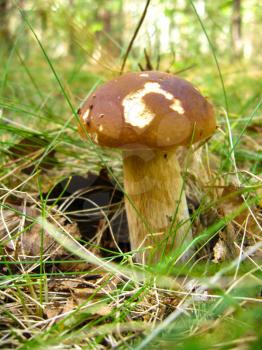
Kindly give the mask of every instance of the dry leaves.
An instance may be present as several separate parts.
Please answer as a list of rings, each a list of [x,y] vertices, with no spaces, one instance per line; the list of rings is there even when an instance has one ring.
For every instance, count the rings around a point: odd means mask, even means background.
[[[105,301],[110,294],[115,290],[117,290],[117,286],[122,280],[117,277],[111,277],[107,274],[100,274],[98,275],[88,275],[88,281],[84,278],[78,278],[74,277],[65,279],[51,279],[48,286],[50,292],[55,292],[58,296],[61,292],[64,301],[62,305],[54,301],[46,305],[45,309],[45,313],[48,318],[53,318],[57,316],[66,314],[71,311],[75,310],[80,307],[92,315],[103,316],[109,315],[113,308]]]
[[[229,216],[233,213],[238,214],[226,226],[219,234],[219,239],[214,248],[214,262],[224,261],[227,259],[231,260],[238,256],[239,252],[239,246],[242,244],[243,234],[245,238],[244,246],[254,244],[253,240],[256,235],[262,235],[254,218],[257,214],[258,208],[254,205],[250,208],[244,205],[244,198],[242,195],[243,190],[232,184],[224,187],[221,197],[220,204],[218,208],[218,212],[221,217]],[[250,211],[254,214],[252,216]]]
[[[57,243],[51,236],[45,233],[40,225],[34,222],[41,214],[40,210],[34,207],[24,207],[11,205],[10,209],[2,210],[2,217],[0,225],[0,243],[8,250],[9,256],[24,258],[34,257],[33,258],[39,257],[42,251],[45,256],[53,257],[66,255],[67,253],[64,248]],[[54,214],[57,220],[71,235],[79,240],[80,236],[76,223],[67,223],[64,217]]]
[[[212,261],[215,263],[219,263],[226,260],[227,254],[227,248],[224,241],[221,239],[219,239],[215,245],[213,249],[214,255],[214,257]]]

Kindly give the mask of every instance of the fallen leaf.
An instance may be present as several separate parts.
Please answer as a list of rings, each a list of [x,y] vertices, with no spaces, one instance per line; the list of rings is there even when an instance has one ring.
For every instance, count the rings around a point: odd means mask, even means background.
[[[69,253],[61,246],[49,235],[45,234],[40,225],[34,222],[35,219],[41,215],[41,213],[39,209],[32,207],[27,207],[10,205],[10,209],[2,209],[2,219],[0,225],[0,240],[2,245],[10,251],[10,255],[21,258],[26,257],[26,258],[39,256],[43,250],[45,256],[53,257],[66,255]],[[65,223],[65,218],[55,213],[53,214],[61,224],[74,238],[79,239],[80,235],[76,223]]]
[[[233,212],[239,210],[241,206],[243,203],[243,199],[241,195],[241,188],[238,187],[232,184],[231,185],[225,186],[225,187],[222,193],[221,199],[221,203],[219,207],[220,213],[224,216],[230,215]],[[240,212],[234,219],[234,221],[241,225],[244,223],[248,214],[248,209],[246,208]]]
[[[222,262],[226,260],[227,253],[227,249],[223,240],[219,239],[217,243],[215,245],[213,249],[214,255],[214,259],[212,260],[214,263],[218,263]]]
[[[257,123],[253,123],[249,125],[248,125],[246,129],[249,131],[261,134],[262,136],[262,124]]]

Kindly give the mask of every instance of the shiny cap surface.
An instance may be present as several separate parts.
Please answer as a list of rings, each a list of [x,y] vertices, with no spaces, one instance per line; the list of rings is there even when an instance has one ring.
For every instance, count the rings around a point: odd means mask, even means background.
[[[144,147],[158,149],[191,144],[211,136],[216,128],[216,122],[212,105],[200,93],[192,84],[185,80],[171,74],[157,71],[147,71],[143,72],[127,73],[102,85],[86,99],[78,112],[83,126],[90,135],[94,142],[102,146],[111,147],[119,147],[125,149]]]

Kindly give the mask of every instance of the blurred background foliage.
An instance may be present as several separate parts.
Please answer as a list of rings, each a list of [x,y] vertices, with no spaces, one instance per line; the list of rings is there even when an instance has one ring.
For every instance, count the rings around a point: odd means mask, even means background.
[[[17,0],[0,0],[0,6],[1,86],[0,95],[1,103],[15,102],[18,98],[22,104],[37,108],[36,104],[47,111],[66,117],[66,107],[58,103],[60,92],[52,72],[48,66],[28,24],[23,20],[25,15],[42,44],[49,58],[53,63],[58,75],[68,89],[76,106],[99,79],[105,79],[118,74],[121,64],[121,60],[145,5],[142,0],[97,0],[49,0],[45,1]],[[153,0],[150,5],[146,18],[133,47],[126,70],[138,70],[138,63],[143,64],[144,59],[143,50],[146,49],[155,68],[174,72],[187,69],[183,74],[210,95],[219,107],[225,107],[221,85],[212,55],[212,51],[195,11],[197,12],[209,37],[221,68],[228,96],[228,102],[231,114],[246,112],[260,91],[254,91],[259,85],[252,82],[261,82],[261,47],[262,17],[261,4],[259,0],[216,0],[212,1],[198,0]]]

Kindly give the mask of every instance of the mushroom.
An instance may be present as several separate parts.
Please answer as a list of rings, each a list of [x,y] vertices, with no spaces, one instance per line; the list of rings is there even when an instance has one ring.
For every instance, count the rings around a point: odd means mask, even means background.
[[[81,123],[95,143],[102,146],[118,148],[123,149],[123,164],[125,199],[131,246],[135,253],[136,262],[157,263],[163,255],[171,254],[179,248],[187,246],[192,240],[191,226],[182,178],[176,152],[178,146],[187,146],[211,136],[216,127],[216,123],[212,105],[188,82],[171,74],[157,71],[127,73],[102,85],[86,99],[79,111]],[[192,250],[188,249],[182,256],[185,261],[192,254]]]

